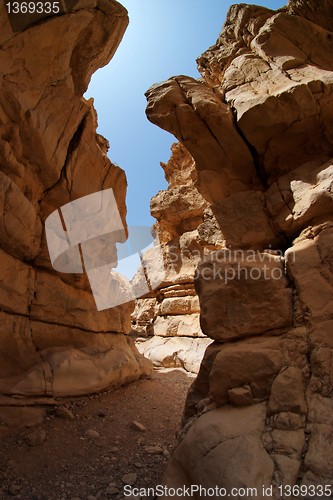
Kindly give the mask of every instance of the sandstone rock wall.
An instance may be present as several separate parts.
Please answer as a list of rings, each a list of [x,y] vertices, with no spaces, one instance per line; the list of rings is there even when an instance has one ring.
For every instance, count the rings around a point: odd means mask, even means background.
[[[130,331],[130,318],[133,302],[98,313],[85,275],[59,274],[52,269],[46,243],[44,225],[45,220],[52,212],[70,201],[107,188],[113,188],[122,221],[126,228],[126,180],[124,172],[110,162],[106,155],[108,147],[107,141],[96,133],[97,122],[92,100],[87,101],[82,96],[94,71],[110,60],[122,38],[128,22],[126,10],[116,1],[94,0],[87,2],[79,1],[73,11],[26,24],[21,30],[13,31],[3,3],[0,7],[1,80],[0,89],[0,308],[0,393],[7,395],[32,396],[57,396],[74,395],[97,391],[110,385],[120,385],[150,372],[150,364],[139,355],[130,338],[124,335]]]
[[[250,493],[245,498],[265,498],[261,485],[274,486],[273,498],[288,498],[287,485],[315,486],[314,495],[320,496],[320,488],[333,484],[333,448],[331,436],[333,428],[332,315],[332,246],[333,224],[332,198],[333,90],[333,31],[332,2],[291,1],[287,7],[276,12],[265,8],[242,4],[231,7],[223,31],[214,45],[197,60],[202,80],[179,76],[154,86],[147,92],[149,120],[175,135],[193,157],[196,173],[187,184],[189,193],[195,186],[206,203],[203,220],[198,229],[199,238],[222,242],[221,248],[202,259],[196,272],[195,287],[200,300],[202,332],[215,341],[207,348],[199,374],[188,395],[182,430],[166,476],[166,484],[172,487],[195,484],[205,487],[238,488],[257,488],[257,494]]]
[[[190,372],[197,373],[205,350],[211,342],[202,332],[199,317],[200,309],[199,300],[194,287],[194,276],[196,268],[201,259],[213,249],[219,248],[218,241],[210,242],[199,236],[199,228],[203,223],[208,203],[200,194],[194,184],[197,176],[193,158],[181,143],[172,145],[172,155],[167,164],[161,163],[167,181],[169,185],[167,190],[161,191],[151,200],[151,213],[157,220],[154,229],[158,237],[163,255],[165,274],[163,282],[149,297],[138,300],[133,315],[133,332],[140,335],[137,341],[138,349],[158,367],[181,367]]]

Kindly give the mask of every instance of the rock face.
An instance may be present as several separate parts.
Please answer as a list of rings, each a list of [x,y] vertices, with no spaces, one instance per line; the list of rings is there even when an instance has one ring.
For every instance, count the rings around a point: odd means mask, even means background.
[[[100,390],[110,385],[119,385],[149,373],[152,367],[136,350],[130,338],[124,335],[130,331],[130,318],[133,302],[109,310],[98,312],[85,275],[59,274],[52,269],[45,238],[44,221],[51,213],[70,201],[107,188],[113,189],[123,223],[126,228],[125,214],[126,177],[123,171],[110,163],[106,155],[108,147],[107,141],[96,133],[97,122],[92,100],[87,101],[82,96],[94,71],[110,60],[122,38],[128,22],[126,10],[115,1],[92,0],[87,2],[79,1],[71,12],[41,20],[36,24],[26,25],[20,30],[13,30],[3,3],[0,7],[1,72],[0,103],[0,228],[0,307],[1,311],[0,344],[0,393],[8,395],[33,396],[55,396],[76,395]]]
[[[154,227],[160,242],[164,260],[165,276],[159,287],[149,297],[138,300],[133,315],[133,331],[140,335],[137,344],[138,349],[158,367],[180,367],[197,374],[206,348],[212,341],[202,333],[199,317],[200,309],[199,300],[194,287],[194,276],[196,268],[201,259],[213,249],[220,248],[218,241],[210,242],[199,236],[199,228],[203,222],[208,203],[200,194],[194,185],[197,175],[193,159],[184,146],[179,143],[172,146],[172,156],[167,164],[162,164],[169,185],[167,190],[159,192],[151,201],[151,213],[157,220]]]
[[[286,498],[285,485],[314,485],[313,494],[320,496],[320,488],[333,484],[333,446],[331,436],[333,428],[332,316],[333,162],[332,156],[333,134],[333,14],[331,1],[291,0],[288,6],[276,12],[265,8],[242,4],[231,7],[223,31],[214,45],[197,60],[202,79],[174,77],[149,89],[147,113],[149,119],[175,136],[191,155],[196,173],[187,179],[182,200],[196,188],[205,202],[201,221],[197,228],[196,244],[218,242],[219,249],[201,258],[195,274],[195,286],[200,302],[202,332],[215,341],[207,349],[197,378],[188,395],[179,443],[170,461],[165,481],[169,487],[197,485],[224,488],[230,493],[231,488],[258,488],[245,498],[265,498],[261,485],[273,486],[272,498]],[[168,227],[168,214],[162,224]],[[197,491],[192,498],[204,496]],[[241,491],[235,498],[244,498]]]

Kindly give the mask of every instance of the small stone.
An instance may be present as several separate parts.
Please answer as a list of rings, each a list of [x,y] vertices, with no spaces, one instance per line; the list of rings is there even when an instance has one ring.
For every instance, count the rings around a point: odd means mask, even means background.
[[[86,436],[93,439],[98,439],[100,436],[100,434],[96,431],[92,429],[90,429],[85,432],[85,434]]]
[[[111,450],[111,452],[115,453],[119,451],[119,448],[117,447],[112,447]]]
[[[74,415],[71,410],[70,410],[64,406],[60,406],[56,408],[55,413],[56,417],[61,418],[67,419],[68,420],[72,420],[75,418]]]
[[[132,423],[133,427],[134,427],[138,430],[142,432],[145,432],[146,431],[146,427],[144,425],[137,421],[133,421]]]
[[[106,488],[105,492],[110,495],[116,495],[120,493],[120,490],[116,487],[110,487]]]
[[[121,479],[124,484],[132,486],[136,483],[137,479],[137,474],[135,473],[128,473],[123,476],[122,479]]]
[[[11,484],[8,489],[9,494],[13,496],[15,496],[19,494],[21,490],[21,487],[19,485],[15,484]]]
[[[87,498],[87,500],[97,500],[97,497],[93,496],[94,495],[89,495]]]
[[[112,488],[113,486],[114,488],[117,487],[117,483],[113,482],[110,482],[108,485],[108,487]]]
[[[164,449],[158,446],[148,446],[144,448],[144,451],[149,454],[151,454],[158,455],[163,454]]]
[[[245,406],[253,404],[253,398],[250,386],[246,385],[242,387],[239,387],[228,390],[228,395],[230,402],[236,406]]]
[[[108,414],[106,410],[102,409],[101,408],[98,412],[98,416],[102,418],[105,418],[107,415]]]
[[[44,443],[47,435],[45,431],[41,429],[38,429],[27,435],[27,442],[29,446],[33,447],[38,446]]]

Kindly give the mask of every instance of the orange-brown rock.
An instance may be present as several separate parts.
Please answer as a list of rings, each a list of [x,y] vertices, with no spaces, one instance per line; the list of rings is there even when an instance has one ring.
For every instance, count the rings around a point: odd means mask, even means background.
[[[179,442],[170,461],[164,482],[171,487],[196,485],[223,488],[229,493],[232,488],[258,488],[249,492],[246,498],[264,498],[262,484],[273,485],[272,499],[282,498],[277,487],[295,486],[331,487],[333,476],[332,416],[333,394],[332,369],[332,250],[333,216],[332,204],[333,84],[333,14],[332,1],[290,0],[288,6],[277,11],[251,5],[237,4],[230,8],[224,28],[216,43],[198,59],[200,82],[180,75],[148,89],[147,115],[150,120],[174,135],[192,156],[197,174],[187,179],[188,193],[196,188],[207,203],[197,233],[197,244],[206,247],[195,274],[195,286],[200,302],[200,320],[202,332],[214,340],[207,348],[197,377],[188,394]],[[192,497],[199,499],[202,495],[198,490]]]
[[[62,10],[61,15],[38,19],[33,17],[23,26],[8,17],[3,3],[0,7],[1,80],[0,89],[0,300],[1,316],[0,339],[0,392],[9,395],[34,396],[64,396],[99,391],[110,385],[117,386],[150,373],[151,365],[136,350],[131,340],[123,335],[130,331],[130,319],[133,303],[98,312],[87,279],[82,275],[56,273],[52,268],[47,248],[44,227],[45,220],[51,213],[70,201],[107,188],[113,189],[123,223],[126,228],[125,213],[126,178],[123,171],[111,163],[106,155],[108,142],[96,133],[97,121],[92,100],[87,101],[82,96],[94,71],[109,62],[120,42],[128,22],[127,11],[115,0],[78,1],[70,13]]]

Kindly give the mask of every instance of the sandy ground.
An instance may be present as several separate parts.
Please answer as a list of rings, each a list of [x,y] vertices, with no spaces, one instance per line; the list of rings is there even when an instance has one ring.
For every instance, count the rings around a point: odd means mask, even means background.
[[[8,428],[0,418],[0,434],[7,434],[1,438],[0,465],[0,499],[15,498],[34,500],[69,500],[124,499],[124,485],[129,483],[136,487],[153,487],[161,482],[170,452],[175,444],[175,434],[179,426],[186,394],[193,379],[180,369],[164,372],[155,372],[151,380],[142,380],[114,391],[67,401],[56,409],[52,406],[41,409],[26,409],[32,413],[30,427],[24,427],[8,435]]]

